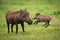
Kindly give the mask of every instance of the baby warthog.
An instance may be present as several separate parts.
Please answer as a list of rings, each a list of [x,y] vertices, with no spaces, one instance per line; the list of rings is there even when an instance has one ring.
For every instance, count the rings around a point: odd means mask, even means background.
[[[16,25],[16,33],[18,33],[18,24],[21,24],[23,32],[24,32],[24,22],[28,23],[30,26],[32,23],[32,21],[29,16],[29,12],[26,10],[22,10],[18,11],[12,12],[14,11],[8,11],[8,13],[6,15],[6,21],[8,28],[8,34],[10,31],[9,26],[11,23],[11,32],[13,32],[13,26]]]
[[[42,15],[39,13],[37,13],[34,18],[35,19],[34,24],[38,24],[40,22],[44,22],[46,23],[42,26],[45,26],[45,29],[48,25],[49,27],[49,22],[51,21],[51,17],[50,16],[46,16]]]

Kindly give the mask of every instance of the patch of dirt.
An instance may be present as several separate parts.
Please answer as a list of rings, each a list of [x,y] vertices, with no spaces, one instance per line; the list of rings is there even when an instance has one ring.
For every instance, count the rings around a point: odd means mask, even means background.
[[[52,23],[57,26],[60,26],[60,20],[58,18],[52,17],[51,23]]]

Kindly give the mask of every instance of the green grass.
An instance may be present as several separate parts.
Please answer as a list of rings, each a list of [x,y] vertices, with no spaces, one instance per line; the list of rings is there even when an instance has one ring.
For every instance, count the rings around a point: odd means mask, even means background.
[[[54,12],[60,11],[60,0],[16,0],[18,1],[14,0],[0,0],[0,40],[60,40],[60,15],[58,14],[54,14]],[[11,31],[8,35],[7,31],[7,27],[6,23],[5,16],[7,12],[7,11],[12,10],[16,11],[21,9],[27,9],[29,11],[30,15],[31,18],[35,18],[34,17],[37,12],[39,12],[44,15],[48,15],[52,17],[52,19],[50,23],[50,27],[49,25],[48,28],[44,28],[42,25],[45,23],[40,23],[37,25],[29,25],[25,23],[25,32],[22,32],[21,25],[19,25],[19,29],[18,34],[15,33],[15,29],[16,29],[14,25],[14,31],[12,34]]]
[[[60,34],[59,36],[60,32],[59,34],[60,28],[60,27],[56,26],[59,28],[55,28],[57,27],[53,25],[51,25],[47,28],[46,29],[42,26],[43,25],[39,26],[39,23],[36,27],[36,25],[30,25],[32,26],[26,25],[25,26],[25,32],[22,32],[22,30],[20,26],[19,25],[19,30],[17,35],[15,32],[15,26],[14,28],[14,32],[12,34],[11,31],[8,35],[7,31],[7,27],[1,28],[0,29],[0,40],[59,40],[60,38]],[[29,26],[29,27],[28,28],[28,26]]]

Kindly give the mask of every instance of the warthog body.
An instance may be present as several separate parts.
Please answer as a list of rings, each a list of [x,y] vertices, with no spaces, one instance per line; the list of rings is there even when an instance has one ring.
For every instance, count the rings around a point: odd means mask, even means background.
[[[34,24],[38,24],[40,22],[44,22],[46,23],[42,26],[45,26],[45,29],[48,25],[49,27],[49,22],[51,21],[51,17],[50,16],[46,16],[42,15],[39,13],[36,14],[34,20],[35,18]]]
[[[16,25],[16,34],[18,31],[18,24],[21,24],[23,32],[24,32],[24,22],[29,23],[27,24],[32,24],[32,21],[29,16],[29,12],[26,10],[19,10],[21,11],[12,12],[14,11],[9,11],[6,15],[6,21],[8,28],[8,34],[10,30],[9,27],[10,23],[11,25],[11,32],[13,32],[13,26]]]

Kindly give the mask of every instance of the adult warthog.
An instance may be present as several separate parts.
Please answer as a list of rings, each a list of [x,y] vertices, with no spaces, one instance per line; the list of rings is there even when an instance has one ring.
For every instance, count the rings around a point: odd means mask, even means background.
[[[38,24],[40,22],[44,22],[46,23],[42,26],[45,26],[45,29],[48,25],[49,27],[49,22],[51,21],[51,17],[50,16],[46,16],[42,15],[39,13],[37,13],[34,18],[35,19],[34,24]]]
[[[21,24],[23,33],[24,31],[24,22],[28,23],[30,26],[32,23],[32,21],[29,16],[29,12],[26,10],[22,10],[18,11],[14,11],[16,12],[10,11],[9,10],[7,14],[6,15],[6,21],[8,28],[8,34],[10,31],[9,25],[11,24],[11,32],[13,32],[13,26],[16,25],[16,33],[18,33],[18,24]]]

